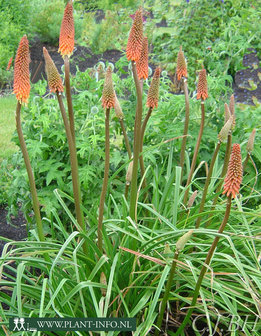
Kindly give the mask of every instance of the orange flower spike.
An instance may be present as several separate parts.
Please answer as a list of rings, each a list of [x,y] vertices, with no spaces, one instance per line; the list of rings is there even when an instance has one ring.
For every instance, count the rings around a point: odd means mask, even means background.
[[[137,62],[139,59],[141,55],[143,38],[143,23],[142,14],[142,10],[141,8],[136,11],[131,30],[130,31],[129,37],[128,39],[126,51],[127,59],[130,60]]]
[[[148,77],[148,41],[147,37],[144,37],[143,39],[142,46],[141,55],[139,59],[136,63],[138,78],[141,79],[147,79]]]
[[[13,91],[16,96],[17,100],[21,103],[27,103],[28,101],[29,96],[30,92],[30,78],[29,65],[30,61],[29,48],[29,43],[27,38],[25,34],[21,40],[18,47],[14,66],[14,82]]]
[[[155,71],[152,79],[150,87],[148,92],[147,101],[147,107],[152,108],[152,109],[158,106],[159,90],[160,77],[161,69],[159,66]]]
[[[240,145],[238,144],[234,144],[233,146],[231,155],[228,167],[228,169],[224,184],[224,189],[223,194],[226,194],[227,198],[230,194],[232,194],[232,198],[235,198],[236,194],[238,194],[239,193],[240,185],[242,181],[242,176],[243,172],[241,154]]]
[[[102,96],[102,105],[104,109],[109,109],[115,107],[115,100],[116,102],[115,94],[113,86],[112,75],[112,69],[109,65],[106,72],[106,73],[103,91]]]
[[[47,76],[48,83],[50,91],[56,93],[57,91],[59,92],[63,92],[64,90],[62,80],[60,75],[55,65],[46,48],[44,46],[43,51],[45,62],[45,69]]]
[[[70,0],[65,7],[63,19],[61,25],[59,41],[59,51],[63,57],[64,56],[66,55],[69,56],[73,53],[74,47],[74,38],[75,32],[74,28],[73,9],[72,1]]]
[[[176,71],[177,75],[177,79],[180,80],[181,80],[182,77],[187,77],[187,67],[186,62],[183,51],[182,52],[182,48],[180,45],[180,49],[177,58],[177,69]]]
[[[6,70],[8,71],[10,68],[12,64],[13,58],[14,57],[11,57],[8,62],[8,64]]]
[[[206,70],[203,68],[199,73],[198,83],[197,90],[197,99],[200,99],[205,100],[208,96],[207,79],[206,74]]]

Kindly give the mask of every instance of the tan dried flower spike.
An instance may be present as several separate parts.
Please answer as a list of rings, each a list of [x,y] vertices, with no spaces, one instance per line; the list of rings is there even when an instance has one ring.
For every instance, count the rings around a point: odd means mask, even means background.
[[[180,45],[180,49],[178,53],[177,60],[177,67],[176,72],[178,81],[179,79],[180,81],[182,77],[187,77],[187,67],[186,62],[183,51],[182,52],[182,48]]]
[[[254,143],[255,137],[256,129],[254,128],[249,137],[249,138],[246,148],[248,153],[251,153],[252,152],[254,147]]]
[[[130,60],[137,62],[139,59],[141,54],[143,37],[143,23],[142,14],[142,10],[141,8],[136,11],[131,30],[129,36],[127,44],[126,53],[127,59]]]
[[[17,100],[21,103],[27,103],[28,101],[29,96],[30,92],[30,78],[29,65],[30,61],[29,48],[29,43],[27,38],[25,34],[21,40],[18,47],[14,66],[14,82],[13,91],[16,96]]]
[[[242,165],[241,153],[239,144],[234,144],[233,146],[231,155],[228,167],[228,169],[224,184],[224,189],[223,194],[226,194],[227,198],[231,193],[233,199],[239,192],[240,186],[240,185],[242,181],[242,176],[243,172]]]
[[[72,1],[70,0],[65,7],[63,19],[61,25],[59,41],[59,51],[64,58],[65,55],[69,56],[73,53],[74,47],[74,36],[75,32],[74,28],[73,9]]]
[[[148,93],[147,100],[147,104],[146,102],[147,107],[152,108],[152,109],[158,106],[159,92],[159,86],[160,80],[161,68],[159,67],[157,67],[154,73],[151,83]]]
[[[197,90],[197,99],[201,99],[204,100],[208,97],[208,90],[207,83],[206,70],[203,68],[199,73],[198,83]]]
[[[145,37],[143,38],[141,54],[139,59],[136,63],[138,78],[141,79],[147,79],[148,77],[148,41],[147,37]]]
[[[45,61],[45,69],[47,76],[48,83],[50,91],[55,93],[58,92],[63,92],[64,89],[61,77],[56,67],[47,50],[44,46],[43,49],[43,53]]]
[[[112,75],[112,69],[109,65],[106,72],[106,73],[103,91],[102,96],[102,105],[104,109],[109,109],[115,107],[115,100],[116,102],[115,94],[113,86]]]

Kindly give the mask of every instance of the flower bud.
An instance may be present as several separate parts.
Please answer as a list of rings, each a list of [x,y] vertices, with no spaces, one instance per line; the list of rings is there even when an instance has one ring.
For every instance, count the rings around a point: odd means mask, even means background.
[[[228,169],[224,183],[224,189],[223,194],[226,194],[227,198],[230,194],[232,194],[232,198],[235,198],[236,194],[239,193],[240,185],[242,181],[242,173],[243,175],[242,163],[240,145],[238,144],[234,144],[232,150],[228,167]]]
[[[189,230],[189,231],[179,238],[176,244],[176,250],[179,252],[183,250],[184,248],[184,247],[188,241],[191,237],[193,233],[193,230]]]
[[[120,105],[119,101],[115,93],[115,104],[114,108],[115,110],[115,114],[118,119],[123,119],[124,117],[124,113],[123,115],[122,109]]]
[[[148,93],[147,100],[147,104],[146,102],[147,107],[152,108],[152,109],[158,106],[159,92],[160,75],[161,71],[160,67],[159,66],[155,71],[152,79],[150,87]]]
[[[14,65],[14,78],[13,91],[16,96],[17,100],[21,103],[27,103],[28,101],[29,96],[30,92],[30,78],[29,65],[30,61],[29,48],[29,43],[27,38],[25,34],[21,39],[21,40],[18,47]]]
[[[230,117],[223,127],[222,128],[218,135],[218,139],[222,142],[225,142],[226,141],[232,126],[233,120],[233,116],[230,116]]]
[[[126,184],[129,185],[130,185],[130,184],[132,180],[133,165],[133,161],[132,160],[129,164],[126,175]]]
[[[107,109],[115,107],[115,94],[113,86],[112,77],[112,70],[110,66],[108,66],[106,73],[103,91],[102,96],[102,105],[104,109]]]
[[[59,44],[59,51],[64,58],[65,55],[69,56],[73,53],[74,47],[74,36],[75,32],[74,29],[73,8],[72,1],[70,0],[67,4],[64,11],[64,14],[62,22],[60,31]]]
[[[130,31],[129,37],[128,39],[126,51],[127,59],[130,60],[137,62],[139,59],[141,54],[143,37],[143,23],[142,14],[142,10],[141,8],[136,11],[131,30]]]
[[[44,46],[43,49],[43,53],[45,61],[45,69],[47,76],[48,83],[50,91],[55,93],[58,92],[63,92],[63,85],[61,77],[56,67],[47,50]]]
[[[138,78],[141,79],[147,79],[148,77],[148,41],[147,37],[145,37],[143,38],[141,54],[139,59],[136,63]]]
[[[225,110],[225,123],[228,121],[231,115],[231,113],[229,107],[227,103],[224,104]]]
[[[183,51],[182,52],[182,48],[180,45],[180,49],[177,58],[177,67],[176,72],[178,81],[179,79],[180,81],[182,77],[187,77],[187,67],[186,62]]]
[[[208,90],[207,83],[206,70],[203,68],[199,73],[198,83],[197,90],[197,99],[201,99],[204,100],[208,97]]]

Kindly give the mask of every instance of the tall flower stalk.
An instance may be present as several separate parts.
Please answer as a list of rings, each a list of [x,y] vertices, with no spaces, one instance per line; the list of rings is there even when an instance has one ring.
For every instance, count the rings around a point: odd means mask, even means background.
[[[75,32],[74,29],[73,8],[72,1],[69,1],[66,5],[62,22],[60,31],[59,46],[59,50],[64,60],[65,78],[65,82],[66,94],[68,110],[70,127],[72,138],[75,145],[75,136],[74,115],[72,101],[71,93],[70,78],[70,69],[69,58],[73,52],[74,48],[74,36]]]
[[[65,109],[62,98],[63,87],[62,80],[55,65],[50,56],[46,48],[43,48],[43,52],[45,60],[45,68],[47,75],[48,83],[50,91],[56,93],[64,124],[69,148],[71,169],[73,190],[75,206],[76,215],[77,221],[83,232],[86,232],[85,224],[84,223],[83,213],[81,208],[82,202],[79,179],[78,172],[78,165],[77,154],[74,142],[72,136],[70,126]],[[84,244],[85,253],[87,250],[87,246],[88,245]]]
[[[206,70],[203,68],[199,73],[198,85],[197,90],[197,99],[201,99],[201,121],[200,128],[195,148],[190,170],[187,180],[183,203],[186,204],[188,199],[189,190],[189,186],[191,182],[195,167],[200,144],[203,133],[205,117],[205,106],[204,102],[208,95],[207,81],[206,74]]]
[[[115,95],[113,87],[112,76],[112,70],[110,65],[107,70],[105,80],[103,92],[102,97],[102,105],[105,110],[105,159],[104,176],[99,206],[98,225],[98,248],[102,253],[102,230],[103,222],[104,206],[107,189],[108,182],[109,176],[109,170],[110,148],[110,136],[109,123],[110,109],[115,107]]]
[[[208,252],[207,256],[203,265],[195,287],[193,296],[191,304],[186,316],[181,325],[177,330],[176,335],[181,335],[189,320],[194,310],[197,300],[202,282],[208,267],[210,263],[218,243],[220,238],[220,234],[222,234],[228,221],[230,213],[231,207],[231,197],[235,198],[237,193],[239,192],[240,185],[242,181],[242,164],[241,153],[239,144],[234,144],[232,151],[227,174],[225,180],[224,189],[223,194],[226,194],[227,198],[226,211],[222,222],[219,228],[218,233],[213,242]]]
[[[143,146],[144,136],[147,124],[153,110],[153,109],[158,107],[159,91],[160,78],[161,70],[158,66],[155,70],[151,83],[148,93],[146,106],[149,108],[147,113],[142,124],[141,131],[141,137],[140,152],[142,153],[143,150]],[[141,153],[140,157],[141,175],[143,177],[145,173],[145,167],[143,157]],[[145,177],[144,179],[144,183],[143,187],[145,188],[146,183]]]
[[[130,217],[135,220],[136,207],[137,197],[137,186],[138,170],[139,158],[141,142],[141,133],[142,111],[142,91],[140,83],[137,72],[136,63],[139,59],[141,55],[143,36],[143,27],[142,10],[141,8],[136,11],[132,27],[129,35],[126,52],[127,58],[129,60],[131,60],[132,65],[132,69],[136,90],[137,98],[137,102],[135,118],[134,133],[133,156],[133,163],[132,178],[130,198]]]
[[[177,58],[177,67],[176,72],[177,80],[179,81],[183,81],[184,86],[185,104],[185,118],[183,134],[181,149],[180,154],[180,164],[179,164],[181,168],[181,179],[182,181],[182,176],[184,163],[186,144],[187,136],[188,132],[189,118],[189,98],[187,80],[187,66],[183,51],[181,45],[180,48]]]
[[[231,129],[233,121],[233,117],[231,116],[221,130],[218,136],[218,142],[214,152],[208,172],[203,191],[201,202],[200,204],[199,215],[203,212],[207,194],[209,186],[213,171],[214,165],[216,161],[217,155],[219,151],[222,142],[226,141],[229,133]],[[202,216],[198,216],[195,227],[199,228]]]
[[[37,192],[35,182],[33,171],[31,165],[29,156],[23,134],[22,130],[21,121],[21,108],[23,103],[27,103],[29,98],[30,90],[30,79],[29,64],[30,60],[29,49],[29,43],[25,34],[21,40],[18,47],[14,67],[14,84],[13,91],[15,94],[17,99],[16,116],[15,114],[16,122],[16,127],[18,135],[19,141],[25,164],[29,180],[30,189],[32,198],[32,202],[37,228],[38,235],[41,242],[45,240],[41,217]]]

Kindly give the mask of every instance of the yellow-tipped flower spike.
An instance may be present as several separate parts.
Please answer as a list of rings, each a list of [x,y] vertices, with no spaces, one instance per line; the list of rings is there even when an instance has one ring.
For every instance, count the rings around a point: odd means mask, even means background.
[[[224,189],[223,194],[226,194],[227,198],[230,194],[232,194],[232,198],[235,198],[236,194],[238,194],[239,193],[240,185],[242,181],[242,173],[243,175],[242,163],[240,145],[238,144],[234,144],[232,150],[229,163],[228,168],[227,174],[224,183]]]
[[[219,134],[218,133],[218,138],[220,141],[221,142],[225,142],[227,139],[229,133],[231,129],[233,121],[233,116],[230,116],[230,117],[223,127],[222,128]]]
[[[118,119],[123,119],[124,117],[124,115],[118,99],[115,93],[115,104],[114,108],[115,110],[115,114]]]
[[[127,59],[130,60],[137,62],[139,59],[141,54],[143,37],[143,23],[142,14],[142,10],[141,8],[136,11],[131,30],[129,36],[127,44],[126,53]]]
[[[176,72],[178,81],[179,79],[180,81],[182,77],[187,77],[187,67],[186,62],[183,51],[182,52],[182,48],[180,45],[180,49],[178,53],[177,60],[177,65]]]
[[[112,108],[115,107],[115,100],[116,102],[115,94],[113,86],[112,77],[112,69],[109,65],[106,72],[106,73],[103,91],[102,96],[102,105],[104,109]]]
[[[255,137],[256,129],[254,128],[250,135],[246,148],[248,153],[251,153],[252,152],[254,147],[254,143]]]
[[[197,99],[201,99],[204,100],[208,97],[208,90],[207,83],[206,70],[203,68],[199,73],[198,83],[197,90]]]
[[[147,100],[147,104],[146,102],[147,107],[152,108],[152,109],[158,106],[159,92],[159,86],[160,80],[161,68],[159,67],[157,67],[154,73],[151,83],[148,93]]]
[[[27,38],[25,34],[21,40],[18,47],[14,66],[14,81],[13,92],[16,96],[17,100],[22,104],[23,103],[27,103],[28,101],[29,96],[30,92],[30,77],[29,66],[30,60],[29,47],[29,43]]]
[[[147,79],[148,77],[148,41],[147,37],[144,37],[143,40],[142,46],[141,55],[139,59],[136,63],[138,78],[141,79]]]
[[[64,11],[64,14],[61,25],[59,41],[59,51],[64,58],[65,55],[69,56],[73,53],[74,47],[74,36],[75,32],[74,28],[73,9],[72,1],[70,0],[67,4]]]
[[[64,89],[61,77],[56,67],[47,50],[44,46],[43,49],[43,53],[45,61],[45,69],[47,76],[48,83],[50,91],[55,93],[58,92],[63,92]]]

